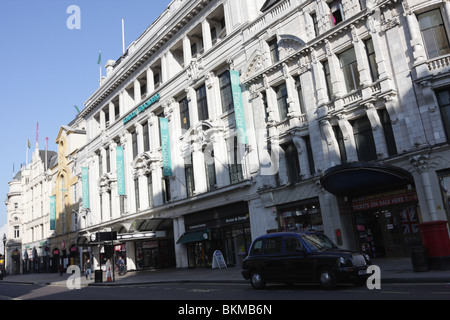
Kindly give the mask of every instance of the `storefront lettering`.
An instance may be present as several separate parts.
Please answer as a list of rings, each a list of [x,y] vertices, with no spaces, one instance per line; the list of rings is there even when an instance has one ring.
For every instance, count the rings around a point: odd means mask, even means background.
[[[416,201],[417,197],[415,193],[413,194],[408,194],[400,195],[378,199],[364,200],[364,198],[359,198],[352,202],[352,208],[354,211],[367,210],[375,208],[387,206]]]
[[[160,100],[160,94],[158,93],[150,99],[143,104],[137,107],[134,111],[124,118],[123,123],[124,125],[130,121],[134,118],[138,116],[137,115],[144,112],[152,105]]]

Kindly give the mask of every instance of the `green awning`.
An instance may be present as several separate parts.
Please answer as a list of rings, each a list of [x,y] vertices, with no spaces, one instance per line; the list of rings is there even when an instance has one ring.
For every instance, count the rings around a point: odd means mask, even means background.
[[[205,241],[205,240],[209,240],[209,229],[205,229],[203,230],[192,232],[187,232],[182,235],[177,242],[177,244],[189,243]]]

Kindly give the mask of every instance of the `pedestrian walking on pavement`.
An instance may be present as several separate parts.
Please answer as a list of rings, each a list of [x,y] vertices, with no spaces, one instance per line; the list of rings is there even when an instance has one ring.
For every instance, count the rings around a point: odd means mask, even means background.
[[[92,265],[91,264],[90,259],[87,259],[87,260],[84,265],[84,270],[85,276],[87,281],[88,277],[89,274],[89,280],[92,280],[92,274],[91,269]]]
[[[117,263],[119,272],[119,276],[124,274],[125,272],[125,263],[122,257],[120,255]]]

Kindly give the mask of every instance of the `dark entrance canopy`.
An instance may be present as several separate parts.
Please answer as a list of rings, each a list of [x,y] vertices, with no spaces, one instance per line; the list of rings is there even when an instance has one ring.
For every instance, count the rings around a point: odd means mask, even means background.
[[[413,183],[413,177],[408,171],[401,168],[389,165],[376,163],[357,162],[335,166],[325,171],[320,181],[325,190],[337,196],[347,196],[368,193],[401,187]]]

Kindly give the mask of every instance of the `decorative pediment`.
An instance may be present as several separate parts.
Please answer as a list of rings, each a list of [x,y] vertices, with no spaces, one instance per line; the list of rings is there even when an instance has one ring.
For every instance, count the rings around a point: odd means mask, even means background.
[[[306,45],[304,41],[297,37],[292,35],[280,35],[279,38],[278,44],[280,52],[280,55],[281,59],[282,59],[291,55],[297,52]]]
[[[246,71],[243,78],[248,79],[257,74],[261,72],[264,68],[263,61],[263,57],[262,53],[258,50],[251,56],[250,62],[245,69]]]

